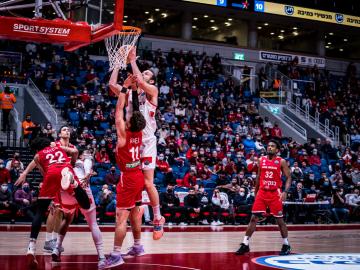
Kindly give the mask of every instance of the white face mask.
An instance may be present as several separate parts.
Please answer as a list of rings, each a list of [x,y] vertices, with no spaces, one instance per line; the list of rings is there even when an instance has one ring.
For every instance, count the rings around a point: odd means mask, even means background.
[[[241,196],[244,196],[246,194],[243,192],[239,192],[240,197]]]

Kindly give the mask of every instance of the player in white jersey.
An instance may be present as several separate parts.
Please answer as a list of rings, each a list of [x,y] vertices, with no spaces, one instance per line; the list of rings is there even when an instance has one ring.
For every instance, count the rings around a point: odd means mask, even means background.
[[[150,70],[146,70],[141,73],[136,63],[136,47],[133,47],[130,51],[128,57],[128,62],[130,62],[133,72],[131,85],[120,86],[117,82],[119,69],[115,68],[110,78],[109,85],[112,91],[117,95],[121,92],[128,93],[128,105],[132,105],[132,93],[136,91],[128,91],[127,87],[131,87],[137,89],[140,110],[146,120],[146,126],[143,132],[143,142],[141,154],[142,167],[145,179],[145,188],[149,196],[153,210],[154,216],[153,224],[154,228],[153,233],[153,239],[157,240],[161,238],[163,234],[163,226],[165,222],[165,218],[161,216],[160,209],[159,195],[154,183],[154,176],[157,154],[157,140],[155,134],[157,128],[155,118],[158,101],[158,88],[154,85],[156,79],[154,74]],[[131,117],[132,111],[128,108],[133,108],[133,106],[127,106],[126,113],[126,117]]]
[[[65,218],[61,227],[62,234],[59,234],[58,240],[54,249],[52,255],[54,261],[60,261],[61,250],[64,237],[68,227],[72,221],[76,211],[79,208],[86,220],[90,229],[92,236],[98,255],[98,268],[102,270],[105,266],[105,257],[103,249],[103,242],[102,235],[96,220],[96,204],[89,184],[90,178],[93,174],[93,158],[87,150],[79,150],[79,157],[76,161],[74,167],[74,171],[82,187],[86,192],[90,200],[90,208],[86,210],[79,207],[75,197],[70,194],[66,191],[61,190],[61,209],[64,213]],[[67,149],[68,151],[72,151],[71,149]]]

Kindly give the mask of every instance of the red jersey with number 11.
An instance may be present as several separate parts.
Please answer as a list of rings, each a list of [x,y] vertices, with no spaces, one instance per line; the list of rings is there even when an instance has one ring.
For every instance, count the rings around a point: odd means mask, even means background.
[[[140,170],[140,164],[141,166],[140,157],[140,153],[142,142],[142,132],[134,132],[126,131],[126,142],[124,146],[116,149],[116,160],[119,167],[122,172],[127,171],[131,171],[136,169]]]
[[[47,173],[48,169],[51,165],[60,164],[69,164],[69,159],[65,151],[59,147],[47,147],[37,153],[39,158],[39,162],[45,173],[46,174]]]
[[[265,190],[276,190],[281,188],[282,186],[282,182],[281,178],[282,174],[281,167],[281,162],[282,158],[277,156],[275,157],[271,160],[266,156],[260,158],[260,175],[259,179],[260,183],[260,189]]]

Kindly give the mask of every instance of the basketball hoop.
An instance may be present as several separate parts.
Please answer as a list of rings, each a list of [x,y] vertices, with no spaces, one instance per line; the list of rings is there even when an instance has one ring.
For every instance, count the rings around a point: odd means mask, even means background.
[[[127,58],[131,48],[135,46],[141,33],[141,29],[136,27],[128,26],[123,26],[121,31],[109,37],[105,38],[105,43],[108,54],[110,66],[110,71],[116,68],[122,69],[126,69],[127,65]]]

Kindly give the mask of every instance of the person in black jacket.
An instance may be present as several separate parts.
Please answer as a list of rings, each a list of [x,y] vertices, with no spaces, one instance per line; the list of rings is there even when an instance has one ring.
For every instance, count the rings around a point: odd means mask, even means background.
[[[16,204],[13,201],[12,194],[9,189],[7,183],[3,183],[2,185],[1,183],[0,194],[0,209],[3,210],[9,210],[10,212],[11,224],[15,223],[15,219],[17,210]]]
[[[189,193],[184,199],[184,205],[186,213],[186,215],[188,219],[188,221],[193,220],[196,224],[199,217],[200,211],[200,202],[199,198],[196,194],[195,190],[192,186],[190,189],[189,187]],[[191,215],[194,214],[196,215]]]
[[[200,185],[199,188],[197,195],[199,199],[200,206],[201,222],[204,225],[209,225],[212,220],[211,214],[212,210],[211,203],[209,196],[209,195],[205,190],[203,185]]]
[[[170,182],[167,187],[167,188],[166,192],[160,193],[160,200],[162,209],[162,213],[166,214],[167,213],[171,215],[167,218],[169,226],[170,225],[175,222],[177,212],[181,214],[180,218],[179,218],[181,221],[184,212],[182,207],[180,207],[180,203],[179,198],[175,196],[174,191],[174,185]]]

